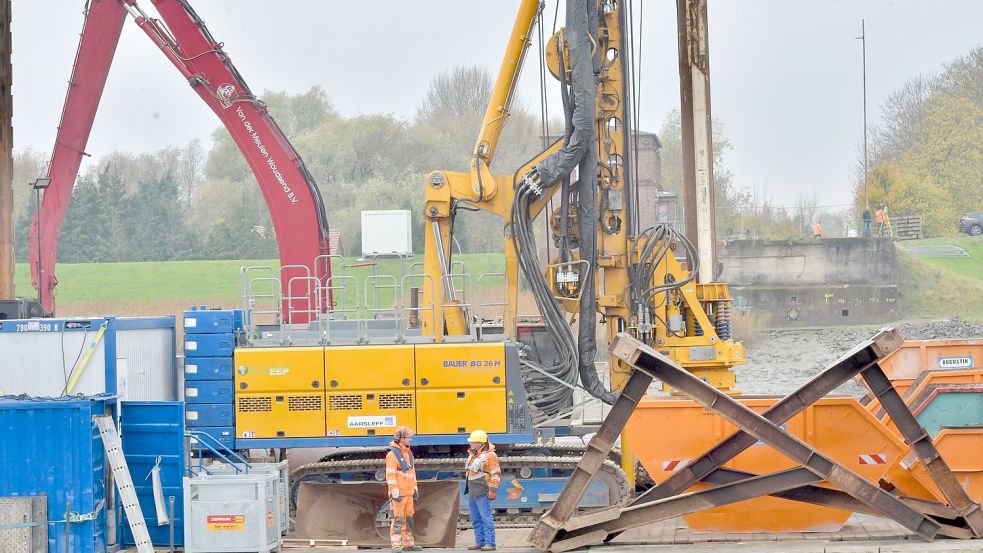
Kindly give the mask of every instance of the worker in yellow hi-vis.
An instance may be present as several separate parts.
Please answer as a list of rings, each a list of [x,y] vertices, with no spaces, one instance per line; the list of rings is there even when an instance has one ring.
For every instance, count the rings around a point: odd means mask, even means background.
[[[412,551],[421,551],[422,547],[415,545],[414,530],[414,502],[419,499],[419,494],[414,464],[414,459],[410,446],[414,432],[406,426],[400,426],[395,430],[394,439],[389,445],[389,450],[386,457],[386,478],[393,517],[390,530],[391,548],[393,552]]]
[[[496,550],[496,541],[494,521],[494,510],[491,504],[496,498],[501,478],[500,463],[494,447],[490,442],[487,433],[482,430],[474,430],[468,439],[470,446],[468,459],[465,466],[466,480],[466,493],[469,499],[469,510],[476,541],[475,545],[468,547],[469,550],[492,551]]]

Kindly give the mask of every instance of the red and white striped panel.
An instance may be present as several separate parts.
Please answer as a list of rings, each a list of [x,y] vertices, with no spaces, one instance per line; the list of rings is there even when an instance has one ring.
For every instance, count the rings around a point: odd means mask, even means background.
[[[682,468],[686,466],[690,461],[689,459],[678,459],[674,460],[664,460],[662,463],[662,470],[666,472],[671,472]]]
[[[887,463],[887,453],[876,453],[878,454],[859,455],[858,460],[860,465],[879,465]]]

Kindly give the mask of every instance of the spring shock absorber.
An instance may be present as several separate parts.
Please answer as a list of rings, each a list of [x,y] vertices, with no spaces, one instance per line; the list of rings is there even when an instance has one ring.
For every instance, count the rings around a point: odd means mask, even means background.
[[[716,303],[715,309],[716,313],[715,322],[715,326],[718,337],[722,340],[730,340],[732,336],[731,319],[731,304],[730,300],[721,300]]]

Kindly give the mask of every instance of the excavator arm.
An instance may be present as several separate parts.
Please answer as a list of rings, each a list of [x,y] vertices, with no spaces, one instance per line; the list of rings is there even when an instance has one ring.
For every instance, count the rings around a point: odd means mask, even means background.
[[[39,236],[38,214],[35,213],[29,232],[30,267],[33,287],[40,291],[45,314],[52,315],[54,310],[53,291],[58,282],[54,272],[57,252],[57,242],[69,203],[86,145],[126,16],[125,8],[116,0],[92,1],[87,7],[84,24],[47,174],[51,181],[44,194],[40,208],[41,216],[40,235],[43,240],[44,252],[38,252]]]
[[[330,308],[332,298],[319,295],[330,275],[328,223],[323,203],[315,182],[301,158],[269,113],[266,106],[254,95],[219,42],[214,39],[201,19],[186,0],[152,0],[162,20],[149,17],[134,0],[93,0],[87,13],[75,66],[49,171],[52,181],[41,205],[44,250],[38,279],[36,238],[30,241],[34,284],[41,287],[45,311],[53,313],[54,270],[58,234],[65,215],[79,166],[124,20],[127,12],[188,82],[198,95],[219,118],[244,156],[262,191],[275,229],[280,255],[283,310],[291,319],[287,323],[303,323]]]

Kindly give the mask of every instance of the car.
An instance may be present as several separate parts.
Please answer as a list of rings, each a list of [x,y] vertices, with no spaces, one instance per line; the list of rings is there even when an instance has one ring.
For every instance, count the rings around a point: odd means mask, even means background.
[[[963,215],[960,221],[960,232],[966,233],[972,236],[979,236],[983,235],[983,212],[979,211],[975,212],[970,212]]]

